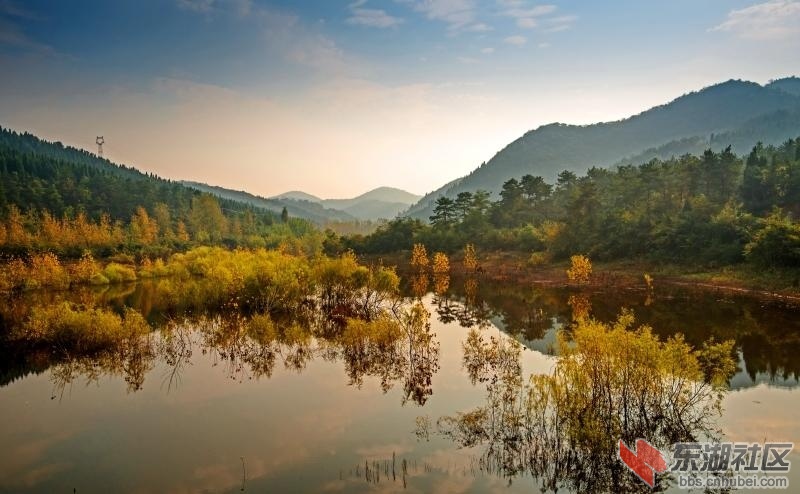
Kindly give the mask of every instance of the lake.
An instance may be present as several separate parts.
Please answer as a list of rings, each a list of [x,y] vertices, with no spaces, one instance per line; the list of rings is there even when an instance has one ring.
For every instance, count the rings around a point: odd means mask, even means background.
[[[549,486],[540,469],[520,467],[512,452],[523,450],[505,441],[500,459],[486,442],[468,444],[457,434],[441,432],[449,416],[487,406],[490,381],[478,379],[466,367],[465,344],[471,332],[502,346],[513,340],[521,344],[518,359],[523,375],[552,373],[559,358],[558,333],[586,315],[610,323],[627,307],[662,340],[680,331],[692,346],[734,339],[737,367],[722,401],[722,415],[711,420],[718,431],[698,431],[698,437],[717,433],[728,442],[800,442],[798,375],[800,368],[800,310],[790,305],[725,294],[657,286],[655,290],[614,289],[581,291],[543,286],[516,286],[455,278],[446,280],[411,280],[405,288],[408,296],[419,295],[430,316],[429,336],[390,349],[380,342],[366,348],[287,325],[279,339],[266,343],[238,330],[240,322],[235,314],[202,314],[168,304],[159,294],[157,281],[65,292],[32,292],[4,302],[3,331],[12,331],[16,316],[32,305],[68,300],[140,311],[156,330],[146,341],[114,355],[68,358],[6,346],[0,354],[0,492],[432,492],[533,492]],[[590,480],[570,478],[583,470],[576,468],[554,475],[563,493]],[[790,485],[800,486],[796,468],[790,475]],[[633,475],[621,469],[613,475]],[[665,490],[680,491],[666,483]]]

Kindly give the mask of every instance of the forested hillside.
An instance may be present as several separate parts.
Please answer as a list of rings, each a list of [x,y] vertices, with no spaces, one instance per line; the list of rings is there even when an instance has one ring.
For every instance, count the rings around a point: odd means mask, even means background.
[[[785,78],[779,79],[771,81],[767,86],[768,87],[781,90],[800,97],[800,78],[796,77],[787,77]]]
[[[527,175],[505,181],[496,202],[484,191],[459,193],[455,199],[444,197],[437,200],[429,225],[417,219],[402,218],[389,223],[367,237],[328,238],[328,250],[348,248],[367,253],[380,253],[411,248],[414,243],[422,243],[434,249],[453,253],[471,242],[480,249],[530,252],[533,264],[562,259],[580,252],[599,260],[642,259],[677,264],[721,266],[747,261],[758,266],[795,269],[800,267],[800,224],[795,220],[800,213],[800,139],[792,139],[779,146],[756,146],[743,158],[734,154],[730,148],[663,160],[655,159],[639,165],[625,165],[613,170],[592,167],[583,177],[567,170],[560,173],[554,183],[537,176]]]
[[[41,140],[30,134],[0,129],[0,214],[3,221],[0,225],[0,253],[23,253],[33,250],[51,250],[69,256],[79,256],[86,248],[98,255],[109,255],[116,252],[163,252],[201,244],[252,245],[277,245],[281,238],[309,234],[314,228],[304,220],[280,217],[271,212],[240,202],[215,197],[178,183],[140,172],[133,168],[117,165],[84,151]]]
[[[463,178],[442,188],[427,196],[407,212],[408,216],[425,219],[429,216],[435,199],[443,195],[454,198],[461,192],[483,189],[496,194],[506,180],[528,174],[540,176],[551,182],[562,169],[582,174],[592,167],[609,167],[627,158],[635,158],[647,150],[665,146],[677,155],[698,150],[696,146],[683,148],[680,143],[707,142],[706,146],[731,146],[735,152],[744,153],[759,140],[773,145],[800,133],[800,128],[797,124],[800,105],[795,79],[783,79],[764,86],[750,82],[732,80],[685,95],[669,103],[620,121],[581,126],[556,123],[543,126],[527,133],[501,150],[490,160]],[[668,158],[662,152],[660,158]]]
[[[635,156],[621,160],[619,164],[638,164],[655,158],[662,159],[668,159],[686,154],[701,154],[705,149],[712,148],[719,149],[729,146],[737,154],[747,154],[755,143],[780,144],[800,134],[800,110],[781,110],[776,112],[749,120],[735,130],[704,136],[698,136],[677,140],[658,147],[649,149]]]

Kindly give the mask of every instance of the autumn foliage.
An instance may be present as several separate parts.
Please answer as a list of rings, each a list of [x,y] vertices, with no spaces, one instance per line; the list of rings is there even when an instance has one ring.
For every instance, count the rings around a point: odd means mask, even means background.
[[[432,270],[435,275],[440,275],[449,274],[450,270],[449,257],[444,253],[440,252],[436,252],[433,257],[433,263]]]
[[[566,272],[569,280],[576,283],[583,284],[588,283],[589,280],[592,273],[592,264],[588,257],[581,255],[574,255],[570,258],[571,264],[570,268]]]
[[[429,261],[426,248],[423,244],[418,243],[413,245],[411,261],[410,263],[412,268],[418,271],[424,270],[429,266]]]

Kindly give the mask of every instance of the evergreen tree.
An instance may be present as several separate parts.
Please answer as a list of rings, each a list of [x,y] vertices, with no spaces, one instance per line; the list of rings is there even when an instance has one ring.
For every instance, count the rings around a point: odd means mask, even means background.
[[[436,228],[447,228],[454,224],[456,217],[456,208],[455,201],[445,196],[436,199],[436,205],[434,209],[434,213],[430,218],[432,225]]]

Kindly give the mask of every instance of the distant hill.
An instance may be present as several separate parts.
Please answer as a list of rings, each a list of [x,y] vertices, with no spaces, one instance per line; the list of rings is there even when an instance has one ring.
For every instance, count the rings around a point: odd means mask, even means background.
[[[187,186],[219,197],[244,203],[279,214],[285,206],[290,216],[307,219],[321,225],[329,221],[354,221],[355,217],[345,212],[327,208],[317,202],[287,198],[266,198],[242,191],[238,191],[191,181],[182,181],[181,183]]]
[[[747,122],[737,129],[719,134],[712,134],[708,136],[697,136],[674,141],[621,160],[618,164],[630,164],[637,165],[655,159],[667,159],[687,154],[701,155],[708,148],[719,150],[730,145],[735,153],[740,155],[747,154],[757,142],[761,142],[765,144],[779,144],[800,135],[800,110],[783,110],[755,118]]]
[[[400,189],[389,187],[379,187],[351,199],[330,199],[322,201],[327,205],[330,205],[330,207],[345,208],[351,207],[363,202],[370,201],[377,201],[389,203],[398,203],[410,205],[418,201],[422,197]]]
[[[581,174],[593,166],[608,167],[634,156],[663,147],[666,152],[680,152],[685,148],[694,151],[704,139],[721,145],[719,138],[713,140],[712,135],[725,135],[739,140],[734,147],[752,146],[749,133],[758,125],[769,135],[797,135],[798,131],[792,116],[800,107],[797,78],[775,80],[764,86],[751,82],[732,80],[681,96],[669,103],[619,121],[580,126],[557,123],[545,125],[527,133],[504,148],[491,159],[463,178],[454,181],[427,195],[404,214],[409,216],[427,219],[437,198],[442,196],[455,197],[460,191],[473,191],[482,189],[497,193],[506,180],[527,174],[540,175],[550,182],[554,181],[559,172],[566,169]],[[782,121],[767,133],[766,128],[774,123],[773,117],[782,117]],[[758,124],[759,116],[767,118]],[[740,130],[750,125],[752,130]]]
[[[800,78],[796,77],[789,77],[787,78],[779,79],[771,81],[766,87],[781,90],[788,93],[798,96],[800,96]]]
[[[316,196],[300,191],[290,191],[273,197],[270,199],[285,199],[314,202],[320,204],[323,200]]]
[[[322,199],[310,194],[300,191],[289,191],[269,199],[287,201],[294,203],[301,202],[310,202],[318,204],[324,208],[344,212],[352,218],[363,220],[392,219],[405,210],[411,205],[420,200],[421,196],[416,195],[400,189],[389,187],[380,187],[353,198],[347,199]]]

